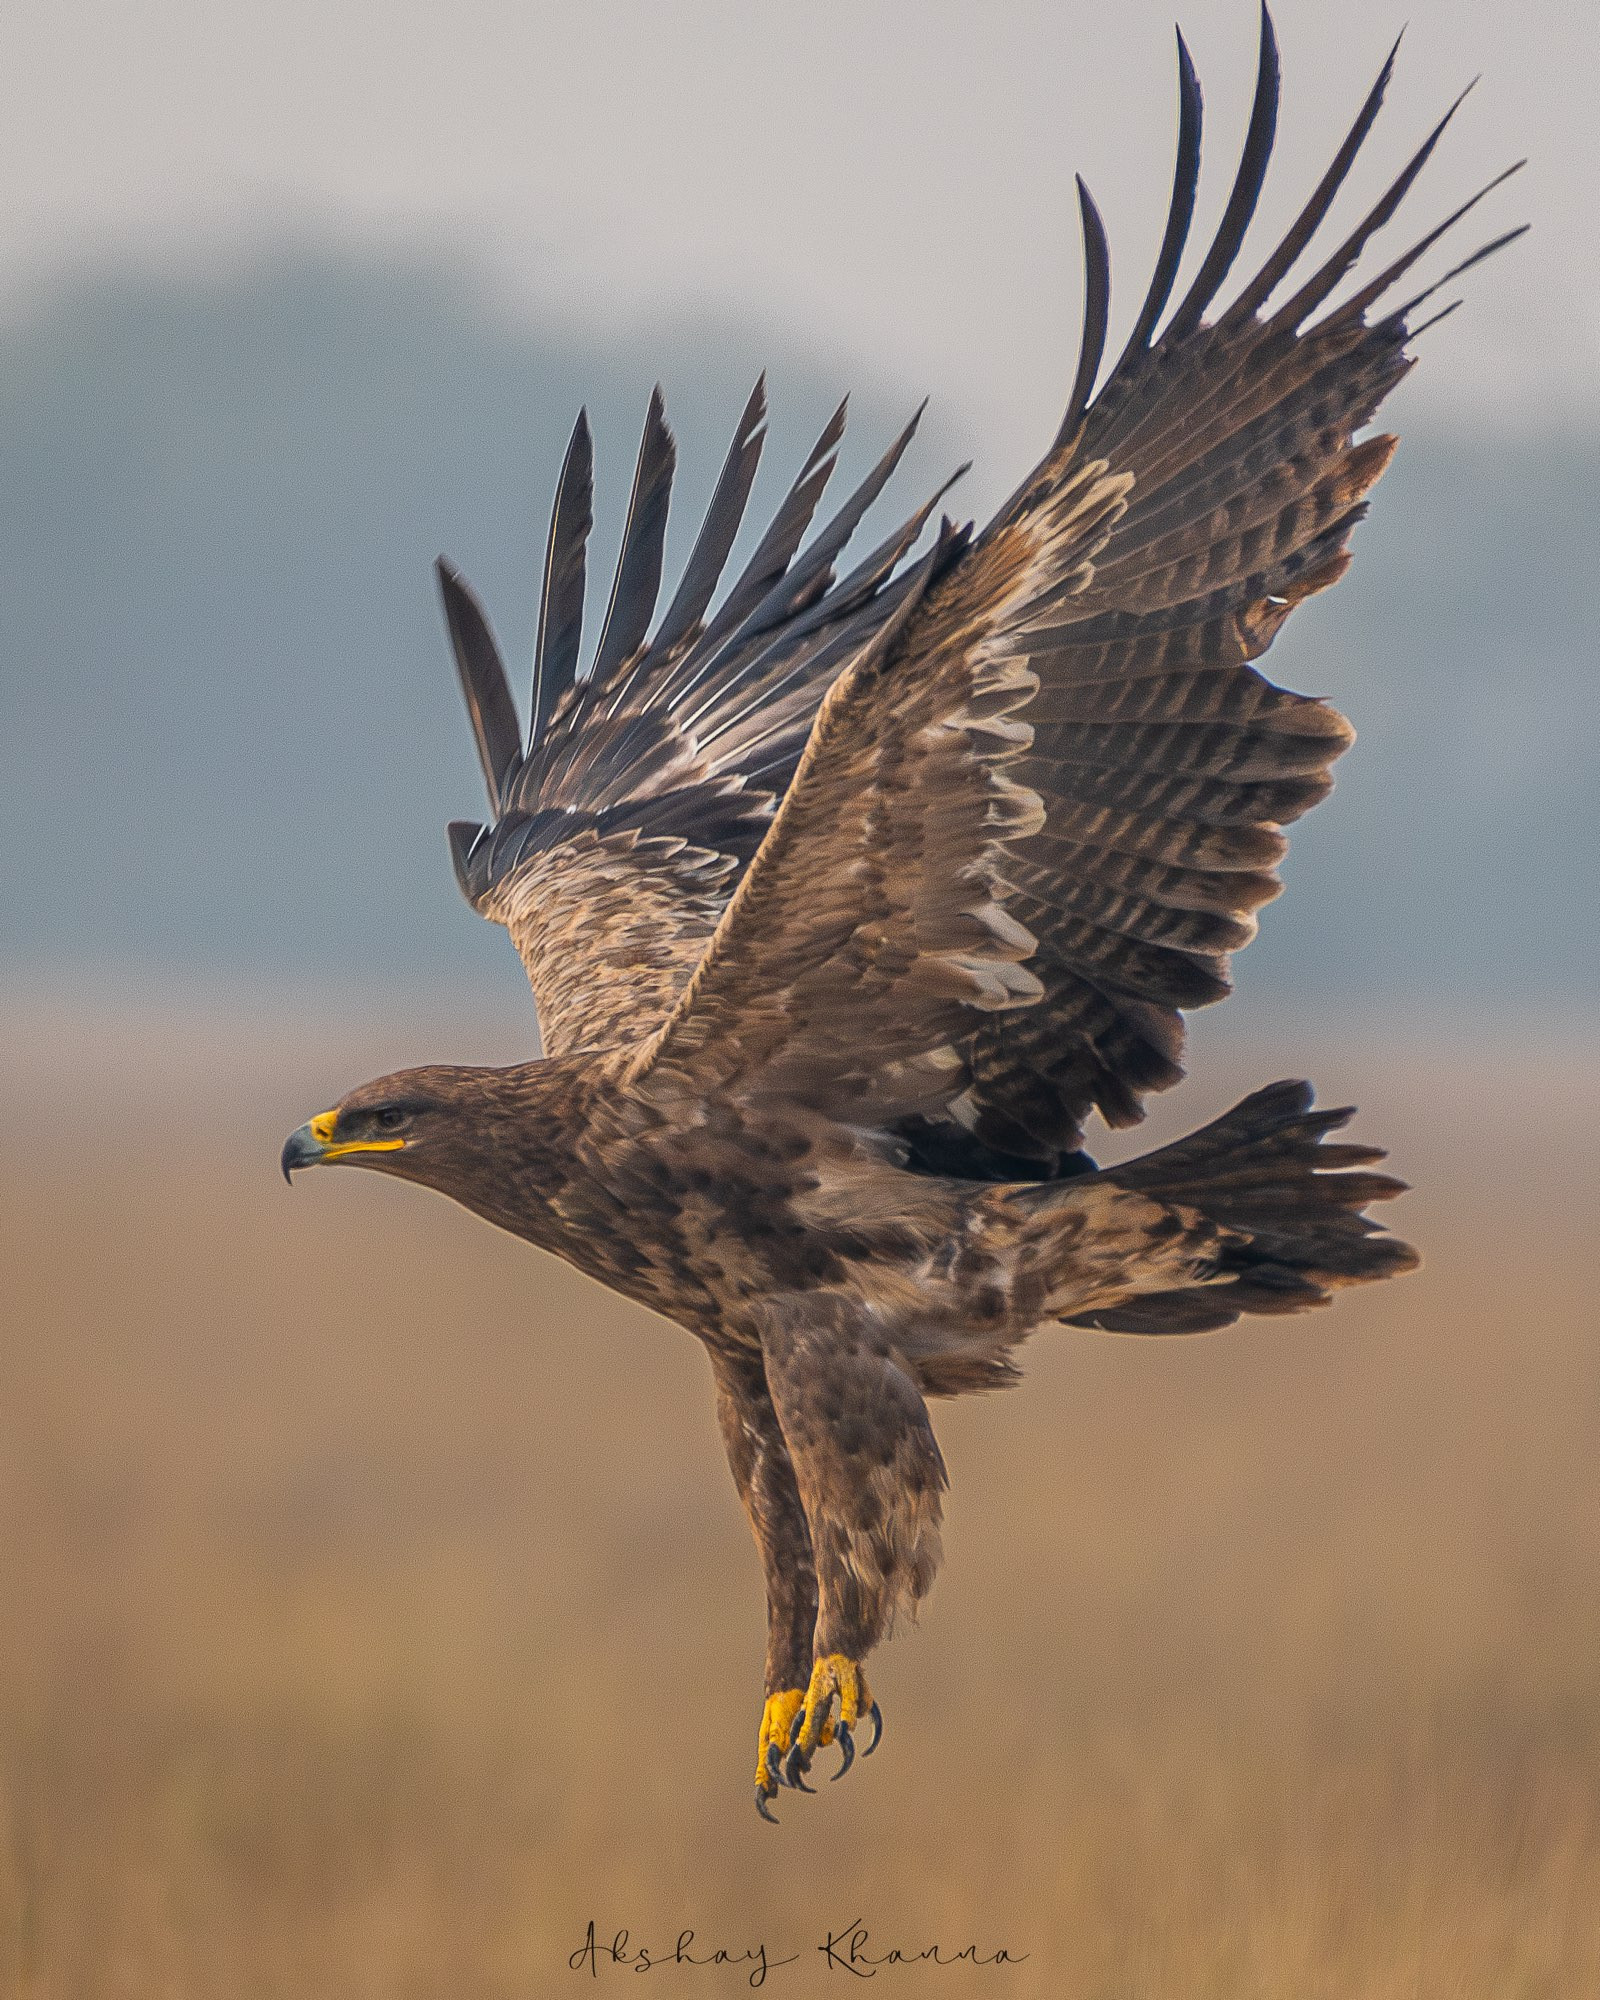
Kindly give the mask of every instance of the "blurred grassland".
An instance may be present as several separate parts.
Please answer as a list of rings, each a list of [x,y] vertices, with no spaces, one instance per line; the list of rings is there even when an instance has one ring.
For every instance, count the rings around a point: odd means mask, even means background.
[[[782,1795],[780,1832],[759,1825],[749,1801],[763,1631],[758,1571],[715,1437],[706,1367],[693,1342],[432,1197],[351,1174],[275,1180],[280,1135],[361,1072],[362,1052],[173,1037],[127,1062],[119,1091],[64,1093],[65,1049],[33,1023],[10,1034],[14,1086],[0,1132],[0,1593],[0,1994],[27,2000],[307,2000],[747,1991],[741,1970],[571,1973],[588,1921],[664,1947],[688,1924],[703,1943],[802,1954],[766,1990],[800,1996],[853,1989],[812,1947],[858,1915],[879,1944],[1007,1947],[1021,1967],[885,1972],[879,1992],[1117,2000],[1539,2000],[1600,1994],[1600,1330],[1594,1296],[1595,1074],[1585,1041],[1348,1041],[1310,1067],[1329,1097],[1360,1089],[1363,1133],[1387,1142],[1418,1191],[1391,1213],[1429,1258],[1423,1274],[1309,1315],[1182,1343],[1063,1334],[1035,1342],[1020,1391],[935,1411],[953,1477],[945,1571],[920,1624],[881,1654],[874,1679],[888,1722],[880,1754],[816,1800]],[[1301,1065],[1239,1043],[1203,1060],[1157,1129],[1194,1125],[1248,1085]]]

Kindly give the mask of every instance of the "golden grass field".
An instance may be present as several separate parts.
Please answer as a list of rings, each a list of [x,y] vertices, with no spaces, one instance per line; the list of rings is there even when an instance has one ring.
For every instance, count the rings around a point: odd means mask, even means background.
[[[814,1947],[858,1916],[881,1947],[1006,1948],[1020,1965],[884,1968],[876,1993],[1135,2000],[1561,2000],[1600,1995],[1600,1338],[1595,1301],[1595,1069],[1583,1037],[1430,1038],[1382,1027],[1332,1043],[1325,1023],[1207,1043],[1159,1131],[1199,1123],[1249,1084],[1306,1067],[1332,1098],[1351,1093],[1418,1191],[1393,1212],[1428,1268],[1316,1315],[1165,1343],[1067,1333],[1035,1343],[1020,1391],[935,1412],[953,1476],[945,1571],[921,1622],[878,1657],[887,1728],[880,1754],[814,1800],[781,1795],[781,1831],[760,1825],[750,1799],[762,1632],[759,1575],[715,1437],[705,1364],[693,1342],[432,1197],[350,1173],[277,1180],[282,1132],[370,1071],[463,1043],[419,1028],[305,1037],[156,1023],[115,1036],[25,1010],[10,1017],[0,1176],[5,1336],[0,1348],[0,1994],[24,2000],[517,2000],[584,1991],[679,1996],[746,1992],[750,1967],[568,1968],[587,1931],[798,1956],[765,1989],[794,1997],[856,1990]]]

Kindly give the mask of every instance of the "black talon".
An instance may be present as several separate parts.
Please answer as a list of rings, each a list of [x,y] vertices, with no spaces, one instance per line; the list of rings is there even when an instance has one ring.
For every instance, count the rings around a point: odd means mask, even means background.
[[[784,1768],[786,1784],[800,1791],[814,1794],[815,1789],[804,1783],[801,1759],[803,1754],[797,1731],[796,1740],[787,1757]]]
[[[870,1756],[877,1748],[882,1736],[882,1717],[879,1705],[875,1700],[869,1710],[874,1729],[872,1740],[864,1749],[863,1755]]]
[[[841,1721],[837,1727],[837,1737],[842,1753],[842,1760],[839,1768],[833,1775],[832,1781],[836,1782],[845,1776],[852,1766],[856,1753],[853,1735],[848,1725]]]
[[[782,1783],[780,1763],[782,1753],[779,1744],[774,1741],[769,1741],[765,1758],[767,1777],[774,1787]]]
[[[755,1794],[755,1801],[758,1814],[768,1823],[777,1827],[780,1823],[768,1808],[768,1794],[763,1787],[757,1786]]]

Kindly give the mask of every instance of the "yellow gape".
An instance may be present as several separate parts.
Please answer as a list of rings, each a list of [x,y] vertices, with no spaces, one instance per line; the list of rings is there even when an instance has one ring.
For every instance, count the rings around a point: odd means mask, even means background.
[[[406,1142],[401,1138],[337,1142],[332,1142],[332,1134],[336,1124],[337,1112],[330,1110],[319,1114],[309,1122],[308,1130],[321,1146],[323,1160],[327,1161],[358,1153],[395,1150],[403,1148]]]

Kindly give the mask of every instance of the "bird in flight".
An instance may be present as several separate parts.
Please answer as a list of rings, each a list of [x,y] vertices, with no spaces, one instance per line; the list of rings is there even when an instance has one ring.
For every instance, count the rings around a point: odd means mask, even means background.
[[[1249,1314],[1293,1314],[1418,1261],[1363,1210],[1401,1190],[1303,1082],[1275,1082],[1180,1142],[1104,1170],[1084,1150],[1089,1119],[1124,1128],[1182,1074],[1183,1013],[1226,995],[1228,963],[1278,889],[1285,828],[1324,796],[1353,730],[1328,703],[1278,688],[1254,667],[1298,602],[1334,584],[1394,437],[1361,434],[1403,374],[1435,285],[1398,304],[1394,288],[1478,197],[1335,299],[1434,151],[1448,113],[1379,198],[1318,261],[1305,257],[1380,109],[1393,50],[1324,177],[1267,260],[1219,307],[1264,182],[1279,99],[1276,40],[1266,13],[1244,154],[1218,227],[1174,306],[1201,161],[1201,91],[1180,34],[1177,171],[1153,277],[1108,369],[1109,258],[1099,212],[1079,182],[1087,286],[1082,346],[1064,417],[1042,461],[984,529],[933,522],[942,490],[843,575],[839,558],[906,451],[916,419],[804,548],[845,424],[834,415],[736,581],[718,597],[764,443],[764,387],[750,396],[676,591],[657,618],[675,450],[658,391],[651,397],[617,566],[593,654],[581,666],[593,453],[580,413],[553,501],[526,731],[485,613],[455,569],[438,564],[446,622],[488,789],[489,821],[449,827],[457,880],[475,909],[508,929],[534,990],[544,1056],[506,1068],[423,1066],[362,1085],[288,1138],[283,1169],[348,1163],[428,1186],[693,1332],[709,1354],[724,1445],[764,1565],[768,1618],[755,1799],[761,1815],[834,1742],[841,1775],[882,1730],[864,1664],[935,1577],[945,1476],[928,1400],[1011,1384],[1021,1343],[1052,1324],[1144,1335],[1201,1333]]]

